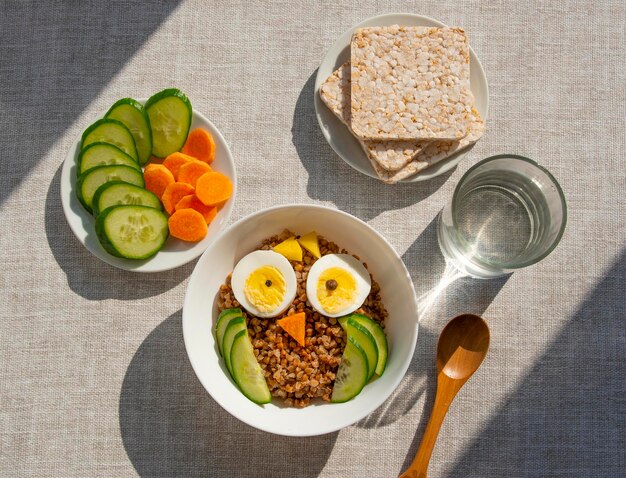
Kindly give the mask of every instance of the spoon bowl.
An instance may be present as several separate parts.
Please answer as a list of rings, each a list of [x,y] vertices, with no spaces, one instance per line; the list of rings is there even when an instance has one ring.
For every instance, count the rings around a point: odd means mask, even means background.
[[[439,339],[437,351],[437,373],[443,373],[450,378],[459,380],[463,379],[467,380],[479,367],[486,355],[488,349],[490,336],[487,324],[481,317],[470,314],[464,314],[458,316],[449,322],[443,330]]]
[[[451,403],[460,389],[481,365],[487,353],[490,339],[489,327],[481,317],[470,314],[463,314],[452,319],[444,328],[440,335],[437,348],[437,391],[430,419],[425,431],[422,441],[415,457],[409,468],[399,478],[426,478],[427,469],[438,434],[439,430]]]

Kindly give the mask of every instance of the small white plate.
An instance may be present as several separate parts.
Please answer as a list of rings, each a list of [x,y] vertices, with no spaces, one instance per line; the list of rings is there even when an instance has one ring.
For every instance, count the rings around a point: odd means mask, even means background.
[[[428,17],[419,15],[402,13],[397,13],[372,17],[354,26],[343,34],[331,47],[319,66],[314,89],[314,101],[317,118],[321,129],[324,136],[332,148],[346,163],[355,169],[373,178],[378,178],[359,143],[350,131],[326,106],[320,98],[319,90],[324,81],[340,66],[350,59],[350,43],[353,32],[358,28],[374,26],[390,26],[396,24],[403,26],[425,26],[446,27],[443,23]],[[470,46],[470,86],[475,98],[475,106],[483,119],[487,119],[489,100],[488,84],[483,68],[477,56]],[[451,169],[457,165],[468,150],[467,148],[457,154],[428,168],[412,177],[406,178],[401,182],[417,182],[431,179]]]
[[[63,165],[61,176],[61,200],[65,216],[71,229],[78,239],[90,252],[103,261],[121,269],[139,272],[159,272],[169,270],[185,264],[200,256],[219,234],[230,218],[236,196],[237,180],[234,160],[225,140],[219,131],[205,116],[194,110],[192,116],[191,130],[200,127],[205,129],[211,133],[216,143],[215,161],[210,165],[214,170],[222,173],[229,177],[233,184],[233,194],[209,226],[207,235],[203,240],[196,243],[188,243],[169,236],[163,249],[150,259],[144,260],[134,260],[119,258],[108,254],[101,246],[95,234],[95,218],[85,210],[78,200],[75,193],[76,173],[77,168],[76,163],[79,152],[80,136],[73,144],[68,153]]]

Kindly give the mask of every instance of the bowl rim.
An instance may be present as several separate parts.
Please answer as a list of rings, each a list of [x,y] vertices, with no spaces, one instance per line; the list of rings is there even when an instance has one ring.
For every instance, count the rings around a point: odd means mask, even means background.
[[[187,356],[196,376],[207,393],[228,413],[239,420],[259,430],[283,436],[315,436],[335,432],[356,423],[377,409],[397,390],[400,383],[405,376],[415,352],[419,327],[419,321],[418,304],[413,281],[403,260],[389,241],[371,226],[360,219],[344,211],[328,206],[302,203],[279,205],[266,208],[251,213],[228,226],[207,248],[199,258],[189,279],[185,293],[182,312],[182,325],[183,339]],[[238,413],[238,409],[212,393],[201,373],[202,370],[190,350],[189,330],[191,318],[190,313],[190,291],[189,284],[193,281],[199,266],[203,262],[203,258],[211,253],[218,243],[232,231],[248,221],[265,214],[285,209],[293,209],[300,208],[317,210],[332,214],[337,214],[361,224],[373,233],[394,254],[405,274],[404,280],[406,280],[412,293],[412,297],[406,300],[411,300],[415,318],[410,345],[411,352],[401,362],[397,376],[393,378],[387,390],[371,401],[371,405],[362,412],[343,421],[315,432],[295,433],[282,431],[277,428],[259,425],[244,414]]]

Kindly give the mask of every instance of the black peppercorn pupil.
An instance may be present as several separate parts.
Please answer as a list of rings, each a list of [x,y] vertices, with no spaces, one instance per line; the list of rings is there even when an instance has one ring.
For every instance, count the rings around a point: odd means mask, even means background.
[[[331,279],[326,281],[326,288],[331,291],[336,289],[338,285],[336,280]]]
[[[268,280],[265,281],[265,285],[268,287],[271,287],[272,283],[272,281],[268,279]]]

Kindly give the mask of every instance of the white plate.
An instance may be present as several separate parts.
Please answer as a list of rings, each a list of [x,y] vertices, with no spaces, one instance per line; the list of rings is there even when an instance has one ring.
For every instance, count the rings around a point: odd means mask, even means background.
[[[350,59],[350,43],[353,32],[357,28],[373,26],[390,26],[396,24],[403,26],[425,26],[446,27],[443,23],[428,17],[414,14],[399,13],[382,15],[370,18],[356,25],[347,31],[331,46],[318,69],[314,91],[314,101],[317,118],[321,129],[324,136],[332,148],[346,163],[358,171],[374,178],[377,176],[362,148],[357,140],[346,126],[330,111],[320,98],[319,90],[324,81],[340,66]],[[470,76],[471,90],[475,97],[475,106],[483,119],[487,120],[489,101],[488,84],[483,68],[478,58],[470,46]],[[406,178],[401,182],[416,182],[431,179],[455,167],[469,149],[469,147],[457,154],[428,168],[412,177]]]
[[[78,200],[75,193],[76,173],[77,169],[76,162],[79,152],[80,136],[73,144],[68,153],[63,165],[61,176],[61,200],[65,216],[71,229],[81,243],[94,255],[105,262],[121,269],[130,270],[138,272],[157,272],[169,270],[185,264],[200,256],[219,234],[230,218],[236,196],[237,182],[236,172],[233,158],[225,140],[219,131],[206,117],[194,110],[192,116],[191,130],[200,127],[205,129],[212,134],[216,144],[215,161],[210,165],[214,170],[222,173],[229,177],[233,184],[233,194],[209,226],[207,235],[203,240],[196,243],[190,243],[169,237],[163,249],[150,259],[144,260],[132,260],[115,257],[107,253],[101,246],[95,234],[95,218],[84,209]]]
[[[286,436],[311,436],[333,432],[356,422],[379,407],[397,387],[407,370],[414,352],[418,329],[417,303],[412,280],[402,260],[389,243],[366,223],[344,212],[327,207],[312,205],[291,205],[276,207],[260,211],[238,221],[228,228],[206,251],[198,261],[188,283],[183,309],[183,337],[191,365],[203,386],[219,405],[238,419],[261,430]],[[360,394],[346,403],[315,403],[303,409],[282,406],[280,399],[261,406],[250,401],[242,394],[232,380],[218,352],[213,333],[218,315],[217,296],[221,285],[240,259],[253,250],[266,238],[283,231],[286,228],[302,235],[313,230],[359,256],[367,265],[374,278],[380,286],[382,300],[389,314],[385,329],[388,338],[389,352],[386,368],[382,376],[366,385]]]

